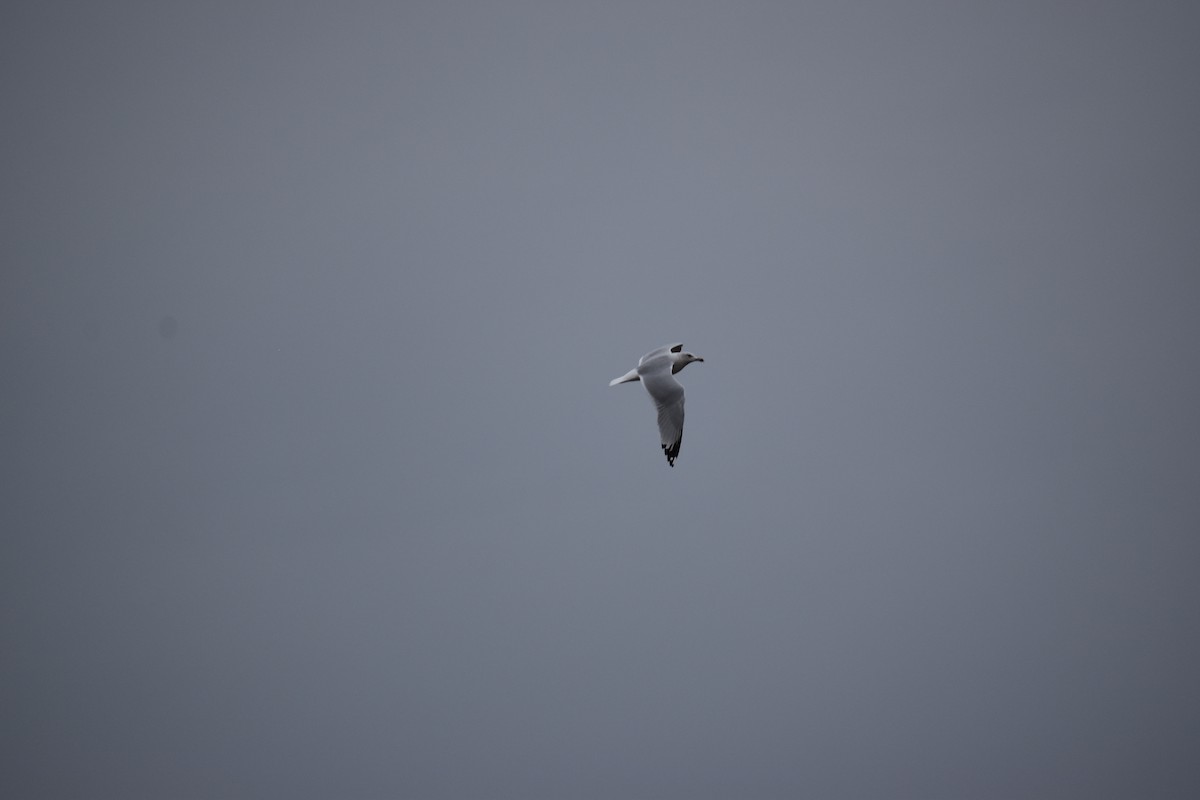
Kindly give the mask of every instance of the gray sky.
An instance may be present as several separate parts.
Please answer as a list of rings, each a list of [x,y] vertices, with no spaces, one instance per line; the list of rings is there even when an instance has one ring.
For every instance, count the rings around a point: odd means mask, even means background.
[[[0,17],[3,124],[0,458],[0,793],[7,797],[830,798],[1196,797],[1200,792],[1200,369],[1200,115],[1196,11],[1185,3],[129,3],[7,3]],[[677,468],[667,468],[643,389],[606,386],[649,349],[676,340],[707,359],[683,372],[689,419]]]

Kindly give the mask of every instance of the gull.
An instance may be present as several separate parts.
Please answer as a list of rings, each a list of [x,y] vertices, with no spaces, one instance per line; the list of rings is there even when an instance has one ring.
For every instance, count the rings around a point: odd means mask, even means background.
[[[662,449],[672,468],[680,450],[684,418],[684,388],[673,376],[693,361],[704,362],[703,358],[683,351],[682,343],[664,346],[651,351],[640,359],[637,367],[624,375],[611,381],[610,386],[628,382],[641,381],[655,404]]]

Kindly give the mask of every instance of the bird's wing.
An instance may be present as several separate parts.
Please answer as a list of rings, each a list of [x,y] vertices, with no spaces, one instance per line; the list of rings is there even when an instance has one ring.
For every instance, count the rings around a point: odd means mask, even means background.
[[[655,404],[661,444],[670,466],[673,466],[680,449],[684,419],[684,388],[671,374],[671,361],[662,357],[647,365],[650,369],[638,368],[642,382]]]
[[[639,361],[639,367],[648,361],[659,356],[664,355],[670,352],[680,352],[683,346],[682,343],[676,343],[659,347],[643,356]]]

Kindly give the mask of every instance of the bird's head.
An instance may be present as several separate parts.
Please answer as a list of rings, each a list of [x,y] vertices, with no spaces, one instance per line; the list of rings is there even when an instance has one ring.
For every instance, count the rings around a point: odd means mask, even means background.
[[[677,373],[690,363],[695,362],[704,362],[703,358],[689,352],[671,353],[673,359],[672,374]]]

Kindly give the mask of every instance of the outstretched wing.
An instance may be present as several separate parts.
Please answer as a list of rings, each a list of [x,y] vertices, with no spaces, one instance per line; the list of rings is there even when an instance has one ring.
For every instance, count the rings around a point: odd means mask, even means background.
[[[642,357],[638,363],[639,367],[652,359],[666,354],[670,352],[681,352],[683,346],[682,343],[677,343],[663,346],[651,351]]]
[[[650,364],[651,369],[639,369],[642,382],[656,406],[661,445],[669,463],[672,468],[680,450],[684,418],[684,389],[673,376],[671,372],[671,362],[663,357],[659,363]]]

